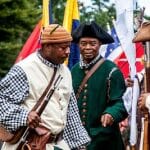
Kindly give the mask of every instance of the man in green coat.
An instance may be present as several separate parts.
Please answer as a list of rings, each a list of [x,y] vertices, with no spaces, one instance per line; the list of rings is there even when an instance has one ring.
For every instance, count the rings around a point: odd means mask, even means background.
[[[125,119],[128,115],[124,106],[122,98],[124,92],[126,88],[123,76],[121,72],[114,63],[108,60],[103,60],[103,59],[99,52],[99,49],[102,44],[106,44],[114,42],[113,38],[105,31],[98,25],[94,22],[89,23],[91,24],[84,23],[79,26],[75,31],[72,36],[74,42],[79,44],[81,58],[80,62],[75,65],[72,69],[73,87],[77,98],[80,116],[82,121],[82,123],[88,132],[92,139],[91,144],[86,148],[89,150],[124,150],[124,147],[122,139],[119,128],[119,122]],[[82,88],[81,83],[86,75],[90,72],[90,70],[97,62],[100,64],[96,70],[88,79],[86,83],[85,82]]]

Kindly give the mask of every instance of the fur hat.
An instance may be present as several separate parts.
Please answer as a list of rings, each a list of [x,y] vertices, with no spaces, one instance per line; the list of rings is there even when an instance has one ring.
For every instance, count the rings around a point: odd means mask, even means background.
[[[72,40],[71,34],[67,32],[67,30],[65,28],[58,24],[51,24],[49,25],[43,29],[41,36],[41,44],[48,43],[60,43],[67,42],[71,42]]]
[[[78,43],[80,39],[80,38],[85,37],[91,37],[96,38],[104,44],[113,43],[114,41],[114,39],[110,36],[112,35],[110,35],[97,24],[94,21],[90,23],[91,24],[85,23],[81,24],[72,34],[73,40],[73,42]]]

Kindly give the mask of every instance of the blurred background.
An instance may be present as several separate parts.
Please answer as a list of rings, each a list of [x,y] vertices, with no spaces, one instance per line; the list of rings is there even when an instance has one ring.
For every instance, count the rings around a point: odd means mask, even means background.
[[[41,18],[42,16],[42,1],[40,0],[22,0],[24,1],[16,0],[1,0],[0,3],[0,58],[0,78],[1,78],[7,73],[11,66],[15,63],[16,57],[17,57],[25,42],[31,33],[35,26]],[[78,3],[79,3],[80,21],[81,22],[85,21],[94,20],[99,23],[100,23],[105,29],[108,22],[112,26],[112,17],[116,18],[115,17],[115,13],[114,1],[110,0],[79,0]],[[57,23],[62,24],[63,21],[65,8],[66,4],[66,0],[51,0],[52,5],[51,10],[51,14],[53,18],[53,22]],[[136,5],[136,10],[139,10],[139,4]],[[145,16],[148,20],[150,18],[147,13]],[[144,4],[143,2],[144,0],[140,0],[142,1],[140,3]],[[150,1],[150,0],[145,0],[146,1]],[[150,4],[150,2],[147,4],[146,5]],[[147,12],[147,8],[146,11],[144,12]]]

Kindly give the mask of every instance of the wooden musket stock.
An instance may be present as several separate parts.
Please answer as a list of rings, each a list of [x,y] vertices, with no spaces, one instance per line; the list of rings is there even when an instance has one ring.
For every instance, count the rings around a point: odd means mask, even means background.
[[[147,94],[147,92],[150,93],[150,42],[146,42],[145,49],[145,54],[144,58],[145,68],[144,85],[144,90]],[[149,128],[149,124],[150,126],[149,121],[149,114],[147,111],[144,116],[145,117],[144,122],[144,133],[143,146],[143,150],[149,150],[150,146],[149,145],[149,133],[150,135],[149,130],[150,132]]]
[[[41,102],[39,106],[37,107],[35,111],[36,111],[39,116],[41,115],[47,105],[51,98],[55,90],[58,86],[59,84],[62,79],[63,78],[59,75],[55,81],[52,89],[50,89],[44,98]],[[30,137],[30,132],[34,129],[32,129],[28,127],[26,127],[22,135],[17,148],[15,149],[18,150],[24,150],[23,146],[24,147],[26,147],[25,150],[29,150],[27,145],[28,145],[27,143],[27,141],[28,143],[27,138]]]

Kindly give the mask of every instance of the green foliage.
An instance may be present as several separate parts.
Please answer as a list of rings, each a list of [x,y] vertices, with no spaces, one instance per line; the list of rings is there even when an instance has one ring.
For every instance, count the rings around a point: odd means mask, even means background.
[[[15,58],[17,57],[17,53],[16,50],[20,49],[20,44],[16,44],[15,42],[1,42],[0,45],[0,55],[1,53],[0,62],[0,73],[1,77],[5,75],[10,67],[14,64]]]
[[[24,1],[16,0],[1,0],[0,3],[0,35],[1,33],[0,40],[0,55],[1,53],[0,62],[0,77],[4,76],[4,74],[8,71],[15,61],[16,58],[18,54],[30,33],[33,29],[35,25],[41,17],[41,9],[39,9],[39,6],[36,0],[22,0]]]
[[[64,14],[65,10],[65,6],[67,1],[65,0],[59,0],[55,1],[57,0],[52,0],[52,9],[53,19],[53,23],[58,23],[62,25],[63,23]]]
[[[51,4],[52,11],[51,9],[52,15],[52,23],[58,23],[62,25],[63,21],[65,7],[67,0],[50,0]],[[38,0],[38,5],[41,6],[41,10],[42,8],[42,0]]]
[[[94,20],[99,23],[103,26],[106,27],[106,24],[109,22],[111,26],[112,22],[112,17],[116,16],[115,15],[115,10],[114,5],[109,6],[105,5],[108,4],[109,0],[106,1],[106,2],[98,0],[92,0],[93,4],[91,5],[93,6],[85,7],[83,3],[80,3],[80,0],[78,0],[79,4],[80,20],[80,22],[89,21]],[[52,4],[52,9],[53,23],[57,23],[62,24],[63,22],[64,15],[65,9],[66,4],[67,0],[51,0]]]
[[[106,29],[107,23],[109,23],[112,27],[112,16],[114,19],[115,15],[115,9],[114,5],[110,5],[110,6],[107,5],[109,0],[108,0],[105,2],[101,0],[91,0],[92,4],[92,6],[90,6],[87,8],[82,4],[80,4],[81,21],[81,22],[86,21],[90,21],[94,20],[95,21],[99,24],[104,28]]]
[[[42,0],[0,0],[0,55],[1,53],[0,62],[0,77],[3,77],[14,63],[18,54],[28,37],[39,20],[42,16]],[[81,22],[90,21],[94,20],[99,24],[106,29],[106,26],[108,22],[112,27],[112,17],[116,18],[115,17],[115,9],[114,5],[110,5],[108,0],[91,0],[92,4],[92,6],[86,7],[83,3],[79,3],[80,21]],[[52,9],[53,23],[57,23],[62,24],[64,16],[65,8],[67,0],[51,0],[52,4]],[[80,2],[80,0],[77,1]]]
[[[150,21],[150,16],[145,16],[145,19],[149,21]]]

